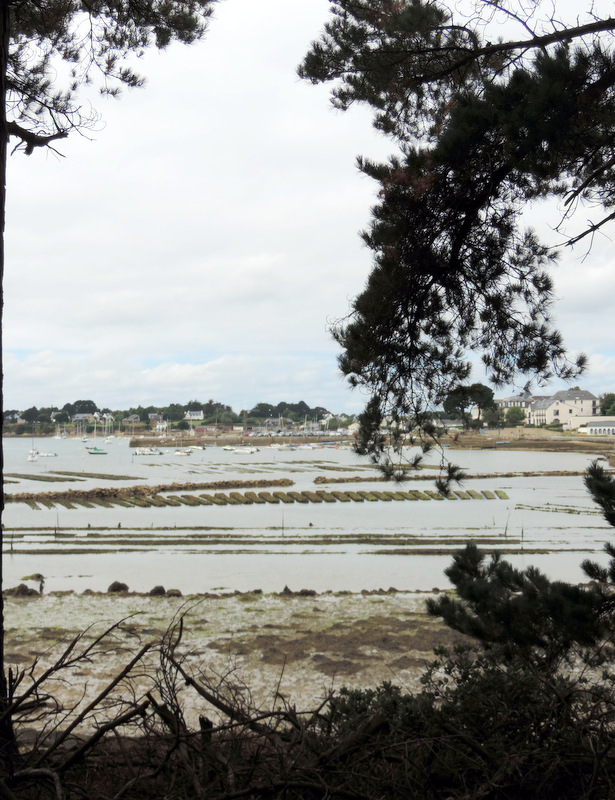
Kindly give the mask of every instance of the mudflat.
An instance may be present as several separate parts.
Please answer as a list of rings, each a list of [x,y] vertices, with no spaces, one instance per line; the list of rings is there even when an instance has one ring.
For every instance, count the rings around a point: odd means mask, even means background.
[[[426,593],[385,591],[357,593],[272,593],[250,592],[221,596],[159,597],[128,593],[57,593],[28,598],[5,597],[6,665],[27,670],[36,662],[34,675],[53,662],[73,638],[81,636],[78,649],[87,647],[108,628],[119,623],[85,660],[63,671],[53,690],[65,704],[81,696],[94,697],[145,643],[153,642],[136,681],[139,692],[150,689],[160,658],[158,643],[177,639],[181,618],[182,636],[176,650],[192,673],[205,675],[210,682],[225,681],[232,691],[247,689],[256,705],[272,703],[277,695],[303,709],[317,705],[333,688],[375,686],[386,679],[416,690],[425,665],[433,659],[433,646],[454,643],[460,638],[425,611]]]

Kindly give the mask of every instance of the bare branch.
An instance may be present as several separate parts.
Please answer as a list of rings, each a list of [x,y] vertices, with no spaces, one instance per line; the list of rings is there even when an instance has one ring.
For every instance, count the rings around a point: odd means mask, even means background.
[[[44,135],[40,135],[25,129],[13,121],[7,121],[6,126],[8,134],[19,138],[25,146],[25,151],[26,155],[31,155],[36,147],[44,147],[49,146],[50,142],[55,140],[67,138],[69,132],[65,131],[60,131],[54,134]]]

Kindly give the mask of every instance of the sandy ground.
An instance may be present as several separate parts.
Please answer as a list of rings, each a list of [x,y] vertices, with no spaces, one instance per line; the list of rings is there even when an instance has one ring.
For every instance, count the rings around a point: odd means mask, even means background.
[[[386,679],[416,690],[423,667],[432,659],[432,647],[451,642],[451,632],[425,613],[425,594],[400,592],[376,594],[269,595],[248,593],[225,597],[167,598],[128,594],[118,596],[94,593],[45,595],[39,598],[5,598],[6,663],[25,670],[37,660],[36,674],[53,661],[72,638],[85,631],[78,647],[86,647],[109,626],[123,619],[123,623],[86,658],[60,672],[52,692],[68,703],[83,695],[94,696],[130,659],[143,643],[159,641],[183,617],[183,637],[176,650],[194,674],[202,671],[212,685],[224,677],[229,691],[248,690],[256,706],[272,705],[276,692],[300,709],[314,708],[327,693],[342,686],[375,686]],[[138,692],[151,688],[160,653],[155,647],[148,656],[148,667],[137,680]],[[200,701],[189,699],[190,713],[208,713]]]

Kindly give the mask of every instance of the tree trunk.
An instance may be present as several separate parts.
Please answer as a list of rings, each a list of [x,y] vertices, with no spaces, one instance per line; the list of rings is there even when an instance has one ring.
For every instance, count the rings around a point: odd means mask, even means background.
[[[6,121],[6,82],[8,58],[9,30],[9,0],[0,0],[0,322],[3,310],[4,243],[5,217],[7,141],[8,137]],[[12,774],[17,754],[17,748],[11,718],[4,713],[9,702],[9,685],[5,668],[4,647],[4,607],[2,590],[3,586],[3,567],[2,552],[3,542],[2,531],[0,527],[0,780]],[[3,474],[3,455],[0,447],[0,466]],[[0,497],[0,503],[3,511],[4,503]]]

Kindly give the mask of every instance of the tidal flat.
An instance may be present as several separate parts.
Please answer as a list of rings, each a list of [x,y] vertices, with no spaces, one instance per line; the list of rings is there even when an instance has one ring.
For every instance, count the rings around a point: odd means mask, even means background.
[[[534,562],[552,577],[580,580],[579,564],[586,556],[599,558],[610,530],[584,490],[582,475],[593,454],[531,451],[442,451],[429,453],[421,470],[399,485],[384,483],[373,465],[347,447],[332,446],[309,450],[241,449],[229,452],[218,446],[192,450],[189,457],[174,456],[172,451],[138,459],[124,438],[111,441],[94,463],[85,443],[75,440],[54,440],[55,457],[27,462],[29,443],[17,438],[5,441],[4,585],[11,588],[29,574],[43,574],[47,591],[105,591],[114,579],[126,583],[131,591],[147,592],[157,584],[173,585],[184,594],[200,594],[222,585],[227,591],[247,591],[258,585],[266,593],[305,587],[321,592],[374,590],[392,585],[407,592],[449,588],[444,572],[452,554],[468,541],[511,558],[520,567]],[[434,489],[436,470],[450,459],[459,464],[469,477],[445,499]]]
[[[594,456],[590,453],[467,451],[430,453],[425,469],[400,486],[385,485],[372,465],[345,447],[295,452],[230,453],[217,447],[195,452],[188,458],[136,459],[124,440],[111,443],[100,470],[92,471],[89,454],[77,440],[58,441],[58,456],[28,464],[24,441],[4,442],[6,467],[3,568],[5,589],[22,583],[43,593],[30,597],[6,596],[7,661],[17,669],[46,667],[75,636],[84,647],[110,626],[113,630],[92,656],[58,678],[56,689],[66,704],[95,695],[144,643],[153,643],[133,690],[150,689],[160,666],[161,644],[182,618],[183,636],[178,651],[189,666],[229,692],[248,692],[255,703],[271,704],[282,698],[305,708],[341,686],[367,686],[390,680],[414,690],[435,646],[452,643],[457,637],[425,612],[426,597],[451,588],[444,572],[454,552],[471,540],[488,553],[496,550],[518,567],[536,565],[553,578],[582,581],[581,560],[602,560],[604,544],[612,532],[585,492],[581,475]],[[469,477],[446,499],[435,491],[434,476],[449,457],[465,469]],[[107,593],[115,580],[127,584],[127,592]],[[161,585],[174,596],[151,596],[149,591]],[[190,705],[189,714],[211,711]]]
[[[385,591],[373,593],[288,593],[268,594],[257,591],[221,596],[160,597],[134,594],[58,593],[29,598],[7,596],[5,603],[7,665],[26,670],[37,660],[36,673],[51,664],[74,637],[81,636],[81,646],[91,643],[104,630],[123,620],[93,657],[58,675],[53,690],[65,705],[96,696],[142,645],[151,641],[159,643],[182,616],[183,636],[177,651],[191,671],[205,673],[211,681],[223,680],[238,691],[247,686],[256,705],[274,703],[276,693],[305,709],[342,686],[367,686],[391,680],[416,690],[423,669],[433,658],[432,647],[457,642],[459,637],[425,612],[426,593]],[[147,658],[147,669],[139,669],[138,692],[150,690],[161,654],[155,646]],[[186,712],[195,720],[199,713],[211,713],[211,709],[191,706]]]

